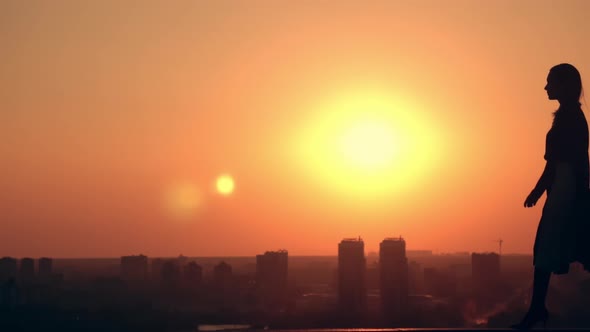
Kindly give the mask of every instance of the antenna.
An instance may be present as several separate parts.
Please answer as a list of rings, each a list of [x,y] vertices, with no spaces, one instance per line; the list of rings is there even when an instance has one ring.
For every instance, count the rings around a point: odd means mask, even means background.
[[[499,239],[494,241],[495,243],[496,241],[499,245],[499,254],[501,257],[502,253],[502,245],[504,241],[502,239]]]

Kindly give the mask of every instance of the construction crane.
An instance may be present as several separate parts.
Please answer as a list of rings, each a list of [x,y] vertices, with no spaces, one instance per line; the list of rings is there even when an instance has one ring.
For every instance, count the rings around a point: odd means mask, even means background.
[[[495,243],[496,241],[499,245],[499,255],[503,254],[502,253],[502,245],[504,241],[502,239],[499,239],[494,241]]]

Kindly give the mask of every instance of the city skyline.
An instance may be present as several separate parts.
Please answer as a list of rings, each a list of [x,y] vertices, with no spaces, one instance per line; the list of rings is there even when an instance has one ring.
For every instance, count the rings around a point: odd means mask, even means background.
[[[128,252],[121,255],[105,256],[69,256],[65,257],[61,256],[51,256],[51,258],[58,259],[69,259],[73,260],[78,259],[113,259],[128,256],[144,255],[151,258],[177,258],[181,256],[189,258],[243,258],[247,257],[254,258],[259,254],[255,253],[250,255],[196,255],[189,253],[180,253],[168,255],[147,255],[145,252],[138,251],[134,252]],[[430,253],[427,255],[439,256],[456,255],[461,256],[470,255],[473,253],[491,253],[498,254],[498,250],[478,251],[469,251],[465,250],[448,252],[444,251],[437,252],[432,250],[424,249],[409,249],[408,252],[410,256],[416,255],[418,256],[422,256],[426,253]],[[290,254],[293,257],[338,257],[338,253],[336,249],[333,254]],[[5,254],[0,256],[1,257],[11,257],[19,259],[28,258],[38,259],[49,255],[39,256],[25,255],[21,256]],[[501,256],[532,256],[533,253],[503,252]],[[378,256],[380,250],[366,250],[365,257],[374,256]],[[283,248],[273,250],[288,250]]]
[[[181,255],[171,258],[150,257],[139,254],[100,261],[95,260],[0,258],[0,309],[43,304],[50,307],[60,319],[48,322],[42,317],[34,319],[35,311],[22,312],[6,319],[13,324],[63,326],[63,320],[73,313],[77,315],[76,323],[86,327],[103,326],[133,326],[141,330],[170,330],[171,325],[180,330],[195,324],[241,323],[243,327],[276,329],[295,328],[383,328],[402,327],[475,328],[504,326],[518,314],[529,295],[527,288],[532,277],[531,256],[519,257],[492,253],[478,253],[455,255],[432,255],[427,251],[417,252],[418,256],[407,256],[405,239],[398,237],[383,237],[378,255],[368,259],[362,238],[344,238],[337,244],[339,257],[292,257],[287,250],[267,250],[247,259],[198,258]],[[586,286],[588,279],[579,265],[565,278],[556,278],[558,291],[563,291],[573,283]],[[586,320],[574,312],[561,326],[585,326]],[[584,311],[584,293],[568,295]],[[564,303],[561,297],[550,301],[551,305]]]

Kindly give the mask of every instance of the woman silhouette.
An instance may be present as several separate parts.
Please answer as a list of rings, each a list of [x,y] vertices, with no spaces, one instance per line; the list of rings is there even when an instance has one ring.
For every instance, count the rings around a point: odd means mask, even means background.
[[[524,202],[524,207],[533,207],[546,190],[547,196],[538,227],[534,245],[534,271],[533,290],[530,308],[521,322],[511,327],[519,329],[529,329],[538,322],[547,320],[548,316],[545,301],[551,274],[564,274],[568,272],[570,263],[577,261],[583,264],[586,270],[590,270],[588,226],[586,209],[588,205],[589,179],[589,167],[588,148],[589,140],[588,125],[579,101],[582,94],[582,86],[580,74],[574,66],[564,63],[553,67],[549,72],[545,89],[550,100],[557,100],[560,105],[554,116],[552,125],[546,136],[546,145],[544,158],[546,162],[544,170],[536,185]]]

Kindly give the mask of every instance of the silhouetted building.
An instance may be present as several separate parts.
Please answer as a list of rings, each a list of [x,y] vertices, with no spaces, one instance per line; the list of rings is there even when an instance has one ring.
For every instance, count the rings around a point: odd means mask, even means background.
[[[234,277],[231,265],[230,265],[223,261],[213,267],[213,286],[218,295],[220,300],[224,302],[233,300],[229,299],[235,299],[238,293],[242,291],[248,292],[250,289],[249,287],[252,280],[246,276],[243,280]]]
[[[232,267],[228,264],[226,262],[222,261],[214,267],[213,276],[213,280],[215,287],[219,290],[225,290],[230,289],[232,282],[233,276]]]
[[[53,273],[53,261],[51,258],[43,257],[38,260],[38,275],[40,279],[44,280],[48,280],[52,277]]]
[[[476,293],[484,293],[492,291],[493,287],[500,281],[500,256],[495,253],[472,253],[471,259],[473,287]]]
[[[190,262],[184,266],[184,281],[187,286],[193,288],[199,287],[202,283],[202,267],[197,264],[198,263],[194,262]]]
[[[137,282],[143,282],[147,281],[148,277],[148,257],[143,255],[139,255],[135,256],[122,256],[120,265],[121,273],[121,277],[123,280]]]
[[[15,258],[9,257],[4,257],[0,259],[0,283],[3,283],[9,280],[13,279],[15,280],[17,276],[17,261]]]
[[[382,241],[380,245],[380,279],[381,301],[383,312],[388,319],[393,321],[397,321],[401,320],[405,313],[403,309],[407,306],[408,298],[408,265],[406,255],[406,244],[402,237],[398,238],[388,238]]]
[[[344,239],[339,243],[338,250],[338,301],[341,309],[349,313],[362,312],[366,308],[367,298],[367,294],[365,281],[366,269],[366,262],[364,252],[364,243],[361,238],[356,239]]]
[[[260,298],[265,305],[277,306],[285,303],[287,294],[288,260],[288,253],[285,249],[278,251],[268,251],[261,255],[256,255],[256,283]]]
[[[20,277],[20,280],[24,282],[30,282],[34,280],[35,278],[35,262],[33,258],[22,258],[20,262],[20,269],[19,273]]]
[[[164,263],[164,259],[160,258],[156,258],[151,260],[151,267],[150,278],[154,283],[158,283],[161,281],[162,275],[162,268]]]
[[[164,285],[168,287],[176,287],[180,285],[181,279],[181,270],[179,261],[176,259],[168,259],[163,262],[161,273],[161,280]]]
[[[8,308],[13,308],[18,305],[20,292],[16,282],[15,278],[10,278],[6,281],[0,283],[0,311]],[[9,317],[6,316],[2,318],[4,320]]]

